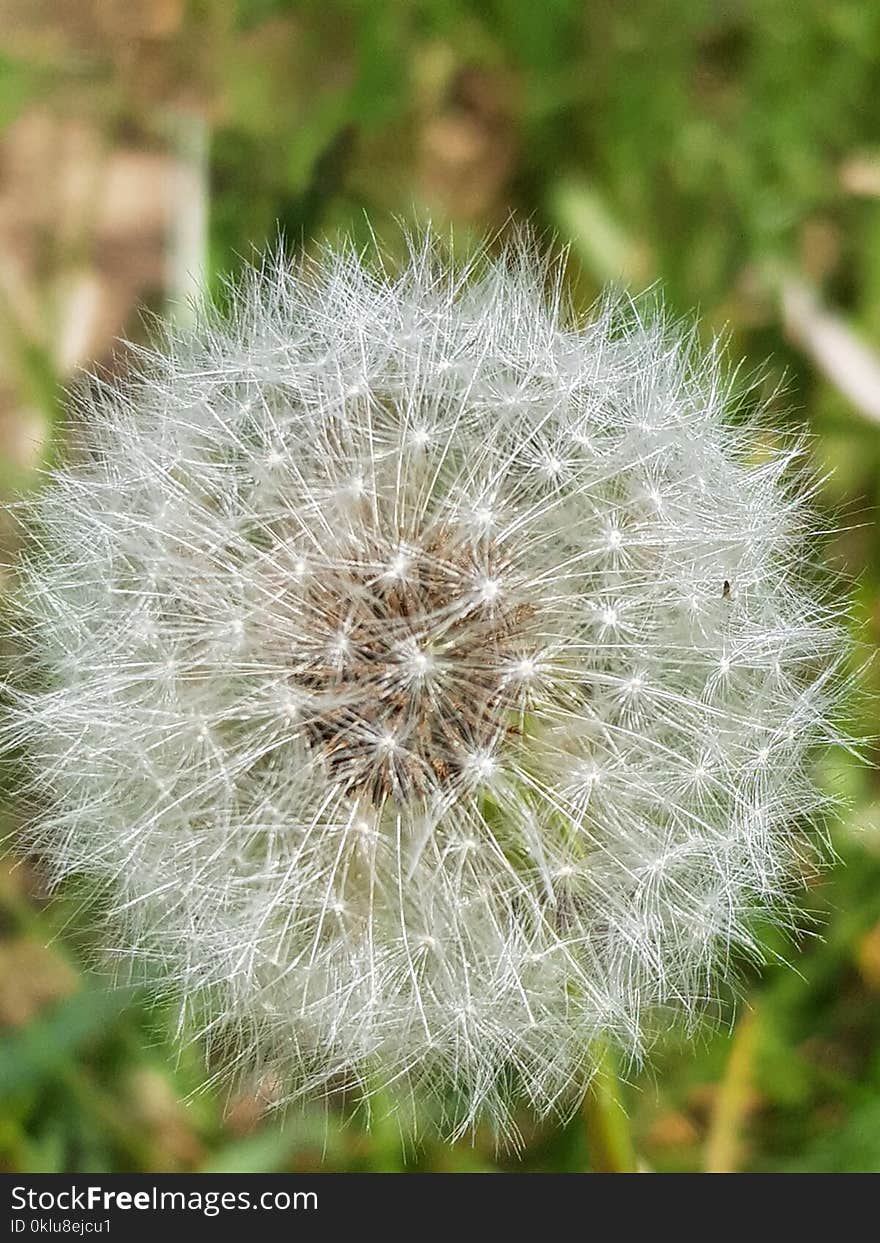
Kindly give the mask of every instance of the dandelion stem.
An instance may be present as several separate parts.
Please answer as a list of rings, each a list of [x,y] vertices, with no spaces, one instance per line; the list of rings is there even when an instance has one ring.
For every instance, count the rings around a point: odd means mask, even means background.
[[[729,1173],[738,1171],[742,1157],[742,1128],[750,1107],[757,1031],[757,1014],[752,1010],[744,1013],[737,1024],[732,1047],[722,1079],[719,1085],[714,1109],[705,1146],[705,1171],[709,1173]]]
[[[638,1173],[638,1164],[630,1132],[629,1121],[623,1103],[615,1055],[606,1043],[594,1045],[597,1070],[583,1106],[592,1170],[598,1173]]]

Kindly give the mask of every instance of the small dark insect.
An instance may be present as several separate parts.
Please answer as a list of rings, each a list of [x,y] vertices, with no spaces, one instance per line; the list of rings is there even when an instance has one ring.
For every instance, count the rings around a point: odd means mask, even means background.
[[[722,599],[729,599],[731,592],[730,582],[725,579],[723,583],[722,595]]]

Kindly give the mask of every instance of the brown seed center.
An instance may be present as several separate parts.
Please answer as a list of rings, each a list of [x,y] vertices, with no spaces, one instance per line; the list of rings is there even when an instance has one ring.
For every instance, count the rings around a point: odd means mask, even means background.
[[[337,551],[330,563],[315,566],[302,588],[303,632],[313,637],[294,665],[294,685],[304,698],[303,731],[308,744],[346,790],[379,804],[390,798],[402,802],[456,790],[488,761],[515,726],[524,702],[524,680],[516,672],[530,652],[529,624],[534,614],[511,563],[491,541],[467,538],[443,527],[418,544],[377,539]]]

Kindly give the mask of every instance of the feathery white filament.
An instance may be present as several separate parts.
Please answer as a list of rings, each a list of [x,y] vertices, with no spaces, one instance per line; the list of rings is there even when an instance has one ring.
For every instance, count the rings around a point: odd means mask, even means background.
[[[37,538],[17,596],[38,688],[17,681],[3,746],[23,748],[43,807],[30,832],[57,879],[84,872],[109,893],[123,954],[161,967],[209,1032],[236,1029],[282,1069],[290,1096],[355,1077],[417,1091],[451,1082],[459,1094],[446,1127],[465,1127],[486,1108],[505,1126],[517,1095],[542,1112],[574,1100],[589,1076],[588,1046],[602,1035],[637,1053],[646,1018],[659,1007],[701,1008],[733,944],[750,948],[749,915],[787,893],[800,845],[799,825],[821,806],[805,765],[810,746],[826,739],[841,638],[808,582],[804,504],[781,485],[791,454],[749,460],[751,429],[730,424],[720,367],[661,323],[608,303],[587,325],[567,321],[559,289],[523,247],[467,270],[449,269],[428,238],[398,275],[372,270],[349,250],[292,269],[275,260],[250,276],[227,319],[210,315],[147,357],[131,382],[92,388],[84,449],[25,510]]]

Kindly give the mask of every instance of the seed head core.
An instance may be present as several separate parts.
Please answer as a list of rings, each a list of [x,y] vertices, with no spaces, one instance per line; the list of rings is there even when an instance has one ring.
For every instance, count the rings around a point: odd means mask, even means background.
[[[486,761],[515,727],[525,703],[528,681],[514,672],[533,664],[535,610],[511,560],[491,539],[475,539],[451,526],[437,526],[410,540],[391,540],[380,535],[334,551],[333,560],[318,561],[298,587],[295,608],[308,617],[312,646],[298,653],[291,671],[291,687],[306,698],[302,729],[308,746],[350,792],[382,805],[388,798],[401,802],[446,796],[488,770]]]

